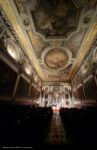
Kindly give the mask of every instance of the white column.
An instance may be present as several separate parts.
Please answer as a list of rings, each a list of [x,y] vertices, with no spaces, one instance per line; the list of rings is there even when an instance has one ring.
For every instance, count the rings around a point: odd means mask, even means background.
[[[31,89],[32,85],[32,83],[31,81],[29,88],[28,98],[30,98]]]
[[[69,103],[71,107],[72,105],[72,101],[69,93],[68,92],[69,98]]]
[[[44,93],[41,99],[41,107],[45,106],[44,105]]]
[[[12,97],[12,99],[15,98],[18,86],[20,77],[20,75],[22,74],[18,73],[16,81],[13,92]]]
[[[95,81],[97,87],[97,79],[95,75],[93,76]]]
[[[47,106],[49,107],[49,103],[50,97],[48,92],[48,102]]]
[[[39,106],[42,106],[42,97],[40,93],[39,100]]]
[[[66,101],[65,92],[64,95],[63,101],[64,103],[62,104],[66,106]]]

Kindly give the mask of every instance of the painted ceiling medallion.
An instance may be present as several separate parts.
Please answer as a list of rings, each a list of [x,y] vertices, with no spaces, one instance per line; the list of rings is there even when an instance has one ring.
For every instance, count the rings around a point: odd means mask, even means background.
[[[42,56],[44,65],[49,69],[56,70],[61,70],[65,68],[70,64],[72,56],[71,51],[63,49],[62,47],[56,47],[48,49],[47,49],[43,51]]]
[[[66,52],[62,50],[58,49],[53,49],[47,53],[45,57],[45,63],[49,68],[56,69],[62,68],[68,63],[69,59],[69,58]]]
[[[41,0],[37,8],[37,9],[31,11],[32,16],[36,32],[40,33],[41,34],[46,38],[51,38],[67,37],[71,33],[76,30],[79,16],[80,12],[80,10],[76,3],[72,0],[54,0]]]

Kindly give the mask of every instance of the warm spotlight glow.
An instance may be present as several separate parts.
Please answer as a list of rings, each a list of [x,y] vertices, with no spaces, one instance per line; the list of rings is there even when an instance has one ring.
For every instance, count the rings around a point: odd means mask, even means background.
[[[53,111],[59,111],[60,107],[56,105],[57,106],[52,106]]]
[[[74,101],[74,104],[79,105],[82,103],[79,101]]]

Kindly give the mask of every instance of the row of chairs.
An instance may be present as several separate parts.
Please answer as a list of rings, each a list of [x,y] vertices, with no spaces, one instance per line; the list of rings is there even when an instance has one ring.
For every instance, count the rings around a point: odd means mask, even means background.
[[[18,105],[11,105],[3,104],[5,105],[0,105],[0,140],[1,138],[0,143],[2,145],[28,145],[42,144],[42,141],[45,135],[45,131],[48,126],[49,123],[51,119],[53,113],[51,108],[49,107],[50,108],[43,107],[45,108],[39,107],[24,106]]]
[[[80,144],[80,145],[87,144],[97,144],[97,107],[87,107],[78,109],[77,108],[67,109],[61,108],[60,111],[61,118],[64,125],[64,128],[66,129],[66,133],[68,140],[69,138],[70,144],[75,144],[73,145]]]

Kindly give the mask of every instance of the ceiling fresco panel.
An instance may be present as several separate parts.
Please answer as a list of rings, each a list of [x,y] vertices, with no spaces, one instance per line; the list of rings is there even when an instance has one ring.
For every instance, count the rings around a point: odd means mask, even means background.
[[[69,34],[75,30],[76,30],[77,25],[80,11],[81,10],[77,7],[76,6],[72,0],[54,0],[55,1],[49,0],[41,0],[36,10],[32,11],[34,10],[31,11],[32,17],[33,18],[36,30],[36,32],[38,32],[40,33],[47,38],[61,37],[65,37]]]
[[[61,82],[70,81],[79,69],[86,56],[89,52],[90,47],[97,33],[97,0],[40,0],[6,0],[4,1],[0,0],[0,3],[6,15],[9,19],[11,24],[20,40],[21,43],[25,49],[25,51],[28,55],[30,60],[32,63],[38,74],[44,82]],[[5,7],[5,1],[8,4]],[[20,30],[21,28],[21,33],[23,36],[20,35]]]

